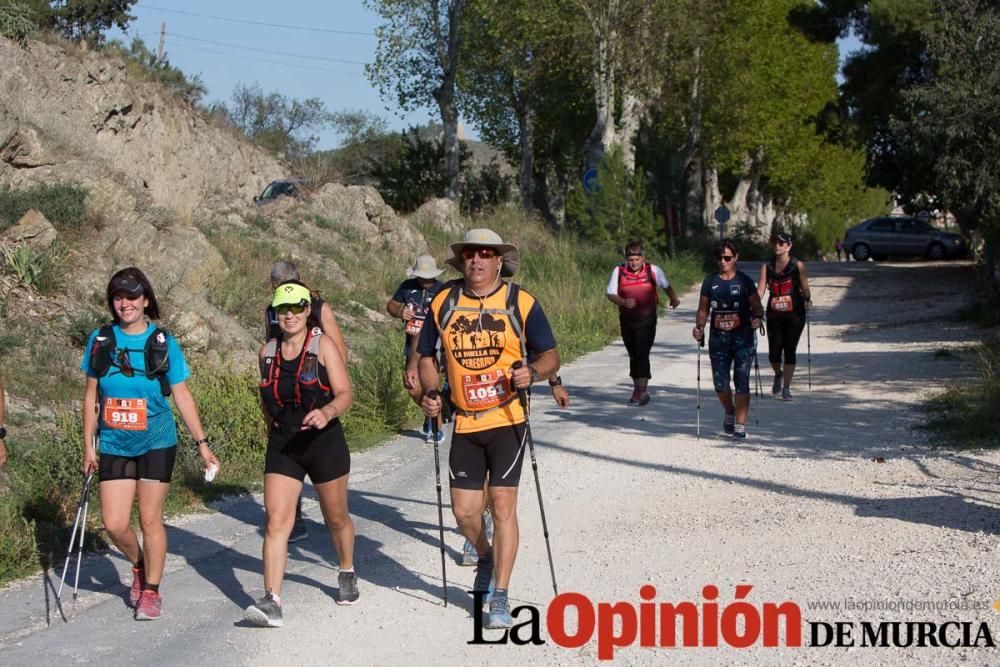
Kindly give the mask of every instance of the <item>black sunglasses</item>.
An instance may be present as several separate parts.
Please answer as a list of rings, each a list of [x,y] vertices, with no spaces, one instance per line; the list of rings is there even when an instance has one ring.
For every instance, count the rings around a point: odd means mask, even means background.
[[[275,307],[275,312],[279,315],[284,315],[290,313],[294,315],[299,315],[303,313],[306,307],[304,304],[283,304]]]
[[[127,377],[134,377],[134,370],[131,364],[127,350],[119,348],[117,353],[116,364],[122,374]]]
[[[462,250],[462,256],[464,260],[471,260],[472,258],[477,256],[481,259],[491,259],[495,257],[499,254],[495,249],[486,247],[488,248],[467,248]]]
[[[717,260],[722,261],[728,262],[733,260],[735,256],[733,255],[717,255]]]

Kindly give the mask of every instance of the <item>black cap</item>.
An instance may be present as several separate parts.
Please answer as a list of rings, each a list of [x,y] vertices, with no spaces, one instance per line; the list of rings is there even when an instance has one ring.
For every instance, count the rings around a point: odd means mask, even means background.
[[[775,236],[775,240],[782,243],[787,244],[792,244],[792,238],[789,234],[785,233],[780,233]]]
[[[129,276],[121,276],[112,282],[110,292],[112,295],[118,293],[124,293],[133,298],[141,295],[145,292],[141,283],[133,277]]]

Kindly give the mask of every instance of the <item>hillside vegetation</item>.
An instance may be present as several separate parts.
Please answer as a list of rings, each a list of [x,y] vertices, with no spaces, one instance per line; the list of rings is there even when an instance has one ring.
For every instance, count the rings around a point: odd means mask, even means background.
[[[174,512],[218,495],[251,491],[260,487],[265,434],[257,403],[254,354],[261,340],[269,265],[278,258],[297,262],[305,280],[328,298],[342,325],[349,348],[356,403],[344,420],[352,450],[370,446],[417,423],[420,418],[400,383],[402,335],[398,323],[384,316],[384,304],[417,254],[430,251],[442,263],[448,245],[470,226],[489,226],[522,248],[524,260],[517,279],[543,301],[565,359],[599,348],[617,333],[617,313],[602,295],[607,276],[618,257],[613,247],[584,244],[570,235],[553,233],[540,221],[506,209],[474,220],[414,215],[411,221],[396,215],[373,188],[330,184],[300,197],[256,207],[251,199],[270,179],[288,176],[284,162],[256,147],[129,66],[121,58],[60,43],[31,42],[29,51],[0,39],[0,234],[4,235],[3,270],[0,274],[0,347],[8,406],[8,463],[0,472],[0,583],[61,559],[80,488],[82,375],[79,366],[87,334],[108,318],[103,294],[107,279],[116,269],[135,264],[148,273],[160,299],[165,325],[177,335],[192,367],[191,387],[224,471],[211,487],[203,483],[185,433],[167,508]],[[43,248],[11,237],[20,216],[29,208],[41,212],[52,225],[55,241]],[[681,284],[694,281],[694,261],[663,262],[671,279]],[[101,543],[97,510],[91,513],[90,541]]]

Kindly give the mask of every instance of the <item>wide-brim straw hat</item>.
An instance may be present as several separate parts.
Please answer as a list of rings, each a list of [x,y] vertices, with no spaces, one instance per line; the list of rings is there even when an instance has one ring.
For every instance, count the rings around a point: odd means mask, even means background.
[[[464,271],[462,253],[466,247],[487,247],[495,249],[503,258],[500,274],[503,278],[513,276],[519,266],[519,252],[516,246],[504,242],[498,234],[491,230],[483,228],[476,228],[468,231],[462,240],[449,245],[453,256],[444,263],[462,272]]]
[[[439,269],[434,258],[429,255],[421,255],[417,257],[413,267],[406,270],[407,277],[412,277],[427,279],[434,279],[444,272],[443,268]]]

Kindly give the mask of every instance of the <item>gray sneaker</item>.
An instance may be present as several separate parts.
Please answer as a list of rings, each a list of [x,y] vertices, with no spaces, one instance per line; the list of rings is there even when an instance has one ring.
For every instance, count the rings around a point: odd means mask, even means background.
[[[783,375],[779,373],[775,375],[772,386],[772,395],[776,396],[780,394],[782,389]]]
[[[467,538],[463,546],[462,556],[459,562],[460,566],[473,566],[477,564],[478,560],[478,555],[474,546]]]
[[[489,611],[485,626],[490,629],[496,629],[509,628],[513,626],[514,620],[510,612],[509,602],[506,595],[493,598],[489,604]]]
[[[494,532],[494,527],[491,512],[487,509],[484,513],[484,521],[487,540],[491,546],[493,542]]]
[[[244,618],[249,622],[262,627],[281,627],[283,624],[283,614],[280,606],[274,599],[271,593],[267,592],[264,596],[245,610]]]
[[[463,548],[462,557],[460,561],[460,565],[465,566],[472,566],[477,565],[479,558],[474,545],[466,538]],[[494,532],[492,516],[488,509],[483,514],[487,543],[492,546]]]
[[[289,544],[308,538],[309,532],[303,519],[300,518],[294,522],[292,530],[288,539]]]
[[[784,387],[781,392],[781,400],[786,401],[792,401],[793,399],[789,387]]]
[[[735,413],[731,414],[726,414],[724,419],[723,426],[723,432],[727,435],[733,435],[734,431],[735,419]]]
[[[338,578],[339,592],[339,596],[336,601],[338,605],[354,605],[359,599],[359,590],[357,580],[356,573],[352,572],[340,572]]]

